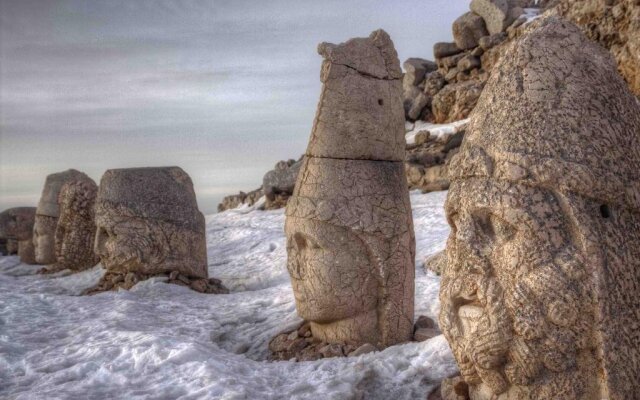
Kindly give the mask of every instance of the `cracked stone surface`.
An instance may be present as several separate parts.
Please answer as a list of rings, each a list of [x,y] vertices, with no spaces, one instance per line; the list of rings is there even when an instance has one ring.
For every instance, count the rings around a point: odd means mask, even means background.
[[[96,222],[97,226],[95,249],[108,273],[125,275],[130,272],[143,276],[161,275],[175,271],[189,278],[208,278],[204,217],[198,208],[192,182],[189,176],[179,167],[153,167],[148,168],[114,169],[106,171],[101,180],[96,201]]]
[[[472,400],[499,399],[635,399],[640,388],[640,181],[640,107],[617,71],[612,55],[586,38],[575,25],[553,17],[533,22],[531,29],[507,50],[511,57],[501,60],[490,78],[474,112],[459,154],[454,157],[449,169],[452,182],[445,207],[451,228],[440,294],[441,303],[440,326],[452,348]]]
[[[321,80],[324,84],[312,133],[293,194],[287,205],[285,231],[287,237],[288,267],[296,300],[297,313],[310,324],[313,337],[328,343],[349,343],[355,346],[370,343],[380,348],[411,339],[413,323],[415,240],[403,161],[405,148],[400,64],[391,40],[385,31],[377,30],[367,38],[352,39],[340,45],[322,43],[318,51],[324,58]]]
[[[35,217],[36,207],[16,207],[5,210],[0,215],[0,238],[7,240],[17,241],[18,247],[17,251],[20,258],[21,262],[29,264],[35,264],[35,250],[33,244],[33,229],[35,221]]]
[[[68,182],[62,186],[59,197],[60,205],[60,213],[56,229],[55,236],[56,266],[62,269],[70,269],[76,271],[84,270],[97,264],[99,259],[93,250],[96,230],[94,206],[98,188],[95,182],[89,179]]]
[[[82,181],[91,180],[87,175],[79,171],[70,168],[69,170],[48,175],[46,179],[41,197],[36,210],[33,238],[35,250],[35,258],[38,264],[53,264],[56,262],[55,244],[55,235],[58,219],[60,214],[59,199],[60,190],[65,183],[78,180]]]

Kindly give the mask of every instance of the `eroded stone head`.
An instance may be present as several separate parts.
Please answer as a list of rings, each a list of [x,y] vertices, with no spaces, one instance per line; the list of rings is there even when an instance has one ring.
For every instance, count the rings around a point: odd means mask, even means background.
[[[75,270],[82,270],[96,265],[99,260],[93,250],[96,230],[94,206],[98,188],[94,181],[89,179],[68,182],[63,185],[59,193],[60,212],[55,234],[55,248],[57,264],[60,268]]]
[[[310,321],[313,336],[327,342],[370,343],[383,347],[410,339],[412,333],[415,243],[409,200],[404,175],[404,135],[399,62],[388,35],[383,31],[376,31],[367,38],[352,39],[340,45],[320,44],[319,51],[324,57],[322,80],[324,85],[307,153],[304,157],[293,195],[287,206],[285,230],[287,237],[288,265],[299,315]]]
[[[56,262],[55,243],[55,234],[57,225],[57,221],[60,213],[59,200],[60,190],[65,183],[80,180],[80,181],[91,180],[87,175],[79,171],[72,169],[63,172],[51,174],[47,176],[43,190],[36,212],[33,238],[35,250],[35,258],[38,264],[53,264]]]
[[[535,22],[494,71],[473,114],[460,153],[452,160],[446,212],[452,229],[447,246],[447,262],[442,280],[440,325],[453,350],[472,399],[532,399],[547,398],[588,399],[632,397],[640,384],[636,373],[640,360],[638,331],[629,327],[640,324],[640,298],[632,288],[640,286],[640,202],[638,182],[640,167],[640,108],[618,74],[609,53],[588,41],[574,25],[552,18]]]
[[[0,238],[17,241],[18,245],[17,253],[20,257],[22,263],[35,264],[35,256],[32,238],[33,234],[35,219],[36,207],[17,207],[6,210],[0,214]]]
[[[100,257],[103,264],[108,270],[116,272],[137,272],[148,275],[177,271],[189,277],[200,278],[208,278],[207,267],[204,217],[198,209],[192,182],[188,175],[180,167],[116,169],[106,171],[101,181],[96,202],[96,216],[97,231],[95,241],[95,251]]]

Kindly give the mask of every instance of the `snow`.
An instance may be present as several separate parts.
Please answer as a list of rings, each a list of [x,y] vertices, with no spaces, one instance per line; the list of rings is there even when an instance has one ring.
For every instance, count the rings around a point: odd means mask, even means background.
[[[77,274],[63,273],[49,276],[35,275],[39,267],[20,264],[16,256],[0,257],[0,398],[23,399],[94,399],[115,398],[138,399],[394,399],[423,398],[437,382],[457,370],[445,338],[441,335],[425,342],[400,345],[358,357],[325,359],[311,362],[266,362],[268,340],[276,334],[298,323],[286,266],[283,210],[259,211],[254,207],[244,206],[207,217],[209,272],[233,291],[228,295],[205,295],[157,279],[141,282],[129,291],[108,292],[92,296],[79,296],[82,290],[93,285],[104,274],[100,266]],[[448,230],[443,211],[445,192],[422,194],[415,192],[411,194],[417,241],[416,286],[416,315],[437,316],[439,277],[423,271],[422,259],[444,247]]]
[[[524,12],[523,16],[526,17],[525,25],[533,21],[541,16],[541,9],[539,8],[524,8]],[[537,0],[536,1],[536,6],[537,4]]]
[[[445,124],[435,124],[419,120],[414,123],[405,122],[405,135],[406,143],[410,145],[415,144],[415,138],[417,133],[421,131],[429,131],[430,137],[442,140],[456,133],[465,128],[469,121],[468,117],[467,119],[460,120]]]

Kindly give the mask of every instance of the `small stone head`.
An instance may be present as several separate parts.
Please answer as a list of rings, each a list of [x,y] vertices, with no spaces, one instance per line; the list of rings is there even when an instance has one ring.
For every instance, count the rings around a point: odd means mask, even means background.
[[[96,229],[94,208],[97,191],[97,186],[93,180],[85,180],[68,182],[62,186],[59,197],[60,209],[60,214],[55,233],[55,249],[58,266],[74,270],[81,270],[96,265],[99,261],[93,250]]]
[[[19,240],[26,240],[31,238],[33,233],[33,227],[35,220],[36,207],[17,207],[15,208],[8,209],[0,213],[0,238]]]
[[[205,230],[204,218],[198,209],[191,179],[183,170],[177,167],[161,167],[159,168],[144,168],[108,170],[102,177],[96,202],[96,218],[97,230],[94,247],[96,253],[100,256],[102,263],[108,270],[116,272],[137,272],[152,275],[175,271],[191,277],[208,278],[206,255]]]
[[[40,264],[52,264],[56,262],[55,241],[55,235],[57,226],[58,218],[60,214],[59,201],[60,190],[65,183],[75,181],[85,181],[91,179],[83,173],[76,170],[71,169],[63,172],[48,175],[46,179],[42,194],[37,208],[33,233],[33,241],[35,249],[35,259]]]

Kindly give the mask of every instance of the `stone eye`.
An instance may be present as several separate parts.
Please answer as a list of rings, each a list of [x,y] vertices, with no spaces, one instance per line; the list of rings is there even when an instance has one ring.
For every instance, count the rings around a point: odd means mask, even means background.
[[[515,235],[516,229],[510,224],[501,218],[493,214],[489,216],[491,226],[495,236],[498,240],[505,241],[509,240]]]

